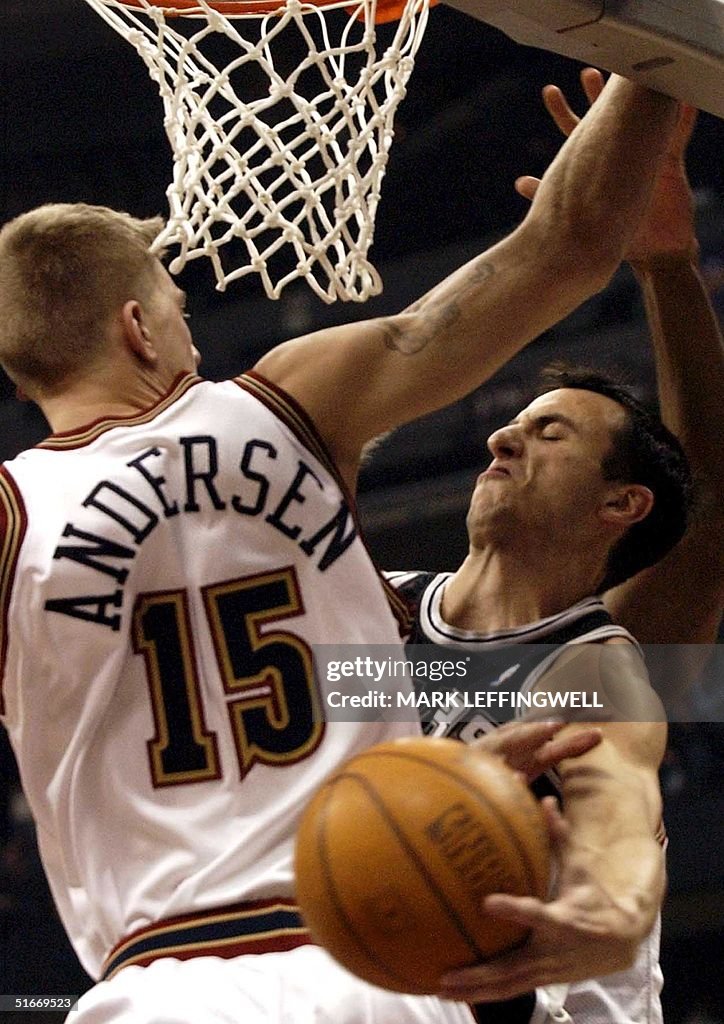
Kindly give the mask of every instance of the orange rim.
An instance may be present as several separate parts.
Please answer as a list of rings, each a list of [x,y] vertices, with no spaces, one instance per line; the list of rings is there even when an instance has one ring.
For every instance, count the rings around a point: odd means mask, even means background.
[[[268,13],[280,8],[284,5],[284,0],[207,0],[208,6],[218,13],[234,16],[239,16],[245,14]],[[149,0],[150,6],[164,10],[170,16],[180,16],[191,13],[203,14],[203,10],[196,0]],[[139,0],[118,0],[122,6],[135,9],[144,9],[143,3]],[[307,0],[317,6],[324,6],[324,2],[318,5],[315,0]]]
[[[264,14],[273,12],[283,7],[285,0],[207,0],[208,6],[218,13],[231,16],[241,16],[247,14]],[[196,0],[149,0],[150,6],[164,10],[170,16],[181,16],[192,13],[203,14],[203,10]],[[145,5],[139,0],[119,0],[122,6],[135,9],[143,9]],[[327,7],[333,0],[305,0],[316,7]]]
[[[284,0],[207,0],[208,6],[218,13],[231,16],[242,16],[246,14],[267,14],[284,7]],[[150,6],[162,9],[170,16],[182,16],[193,12],[203,13],[197,0],[149,0]],[[380,24],[401,19],[408,0],[378,0],[375,21]],[[134,9],[145,9],[141,0],[119,0],[122,6]],[[323,8],[332,4],[336,0],[306,0],[314,6]],[[432,7],[438,0],[431,0]]]

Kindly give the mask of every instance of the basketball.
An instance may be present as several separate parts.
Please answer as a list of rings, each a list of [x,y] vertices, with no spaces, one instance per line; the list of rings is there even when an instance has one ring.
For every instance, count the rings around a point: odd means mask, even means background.
[[[473,965],[523,942],[527,934],[520,926],[488,916],[481,908],[486,895],[495,892],[546,897],[551,853],[542,811],[525,783],[501,759],[451,739],[417,737],[379,744],[352,758],[323,784],[305,809],[296,839],[297,903],[313,938],[347,969],[372,984],[395,991],[418,994],[434,993],[445,971]]]

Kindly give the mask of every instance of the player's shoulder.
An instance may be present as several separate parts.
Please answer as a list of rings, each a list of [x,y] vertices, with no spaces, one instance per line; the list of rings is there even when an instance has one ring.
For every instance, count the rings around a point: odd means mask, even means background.
[[[540,676],[536,685],[537,690],[577,693],[585,696],[577,706],[597,710],[571,714],[571,718],[588,716],[598,721],[656,723],[665,720],[664,708],[651,684],[643,651],[631,636],[625,634],[566,645]]]
[[[429,586],[441,577],[446,578],[451,574],[417,570],[399,570],[395,571],[384,571],[383,576],[392,587],[405,597],[408,602],[418,603]]]
[[[559,669],[568,665],[582,666],[586,665],[617,666],[639,675],[646,675],[644,653],[634,637],[622,628],[607,633],[603,630],[593,630],[577,637],[560,647],[557,653],[556,664]]]

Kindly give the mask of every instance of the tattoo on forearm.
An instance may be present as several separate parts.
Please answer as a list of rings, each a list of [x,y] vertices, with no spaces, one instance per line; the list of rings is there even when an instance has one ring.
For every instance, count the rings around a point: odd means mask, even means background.
[[[432,307],[425,319],[424,325],[413,333],[390,323],[386,324],[385,337],[385,343],[388,348],[396,350],[405,355],[413,355],[421,351],[437,338],[454,325],[460,314],[460,308],[458,302],[454,301],[439,307]],[[415,312],[412,307],[405,312]]]
[[[471,288],[486,280],[495,274],[495,268],[489,259],[477,261],[470,267],[469,278],[463,290],[466,292]]]
[[[494,275],[495,269],[492,263],[480,261],[467,268],[455,289],[455,294],[446,301],[442,301],[431,298],[416,301],[404,311],[408,314],[417,313],[425,304],[429,307],[422,327],[418,326],[414,334],[390,322],[385,323],[384,341],[386,346],[405,355],[413,355],[423,350],[431,343],[444,336],[446,332],[451,331],[460,319],[465,299],[486,280]]]

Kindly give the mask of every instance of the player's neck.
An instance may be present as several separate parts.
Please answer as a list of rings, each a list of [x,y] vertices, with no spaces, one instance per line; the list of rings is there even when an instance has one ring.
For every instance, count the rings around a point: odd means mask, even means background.
[[[537,561],[532,551],[525,560],[492,550],[471,552],[446,586],[441,609],[444,622],[457,628],[487,633],[522,626],[556,614],[592,594],[598,574],[592,566],[576,565],[568,559],[560,559],[554,564]]]
[[[62,393],[43,395],[38,399],[38,403],[54,433],[73,431],[100,419],[112,419],[132,416],[151,408],[167,394],[172,382],[152,372],[129,374],[109,373],[77,381],[64,389]]]

